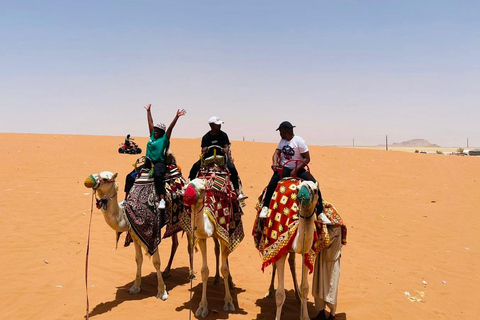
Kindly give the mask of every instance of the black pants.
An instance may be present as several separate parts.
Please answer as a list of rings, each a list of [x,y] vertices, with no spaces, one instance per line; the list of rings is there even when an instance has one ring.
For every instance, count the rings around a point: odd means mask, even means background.
[[[166,164],[162,162],[153,162],[154,178],[154,183],[156,192],[158,196],[166,194],[165,183],[165,176],[167,168]],[[127,195],[132,188],[135,181],[136,174],[135,170],[131,171],[126,177],[125,186],[125,191]],[[138,168],[138,172],[139,171],[144,168],[151,168],[151,163],[146,163]]]
[[[282,172],[282,176],[280,178],[280,173],[277,171],[274,172],[269,183],[265,194],[263,206],[269,207],[270,201],[277,186],[279,181],[283,178],[291,176],[292,169],[284,167]],[[308,172],[303,168],[297,171],[297,177],[309,181],[316,182],[316,180],[311,173]],[[321,193],[320,188],[318,190],[319,194],[319,198],[317,206],[317,214],[323,211],[323,202]]]
[[[238,172],[236,169],[235,165],[229,160],[227,162],[227,167],[230,174],[230,178],[234,187],[235,191],[239,189],[239,185]],[[196,178],[201,166],[201,162],[199,159],[198,161],[194,163],[190,171],[189,176],[189,180],[191,181]]]

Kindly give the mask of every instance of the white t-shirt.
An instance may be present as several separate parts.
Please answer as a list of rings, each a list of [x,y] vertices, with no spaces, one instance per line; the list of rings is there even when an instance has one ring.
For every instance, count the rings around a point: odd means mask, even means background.
[[[303,160],[301,154],[309,151],[308,147],[305,141],[299,136],[295,135],[290,141],[284,140],[286,139],[281,139],[276,149],[281,151],[281,158],[280,165],[283,166],[287,161],[292,160]],[[296,164],[298,167],[298,162],[291,161],[285,166],[294,170]]]

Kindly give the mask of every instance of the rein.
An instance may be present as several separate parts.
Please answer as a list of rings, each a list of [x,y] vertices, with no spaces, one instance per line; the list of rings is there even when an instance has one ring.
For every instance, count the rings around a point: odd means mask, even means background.
[[[106,211],[108,201],[112,199],[117,193],[115,193],[112,197],[105,199],[97,199],[96,194],[97,189],[101,186],[101,182],[96,181],[96,185],[92,189],[91,209],[89,222],[88,229],[87,245],[86,249],[85,274],[86,301],[86,320],[90,319],[89,318],[89,307],[88,284],[88,268],[89,256],[90,244],[91,226],[93,214],[93,203],[95,198],[96,202],[96,206],[98,209],[102,208]],[[114,178],[113,180],[104,181],[104,183],[111,183],[115,182]]]
[[[90,238],[91,225],[93,213],[93,203],[94,195],[96,198],[96,189],[92,194],[91,206],[91,210],[89,222],[88,233],[87,243],[86,254],[85,273],[85,277],[86,297],[86,320],[90,319],[89,318],[89,307],[88,286],[88,262],[89,258]]]
[[[99,209],[107,210],[107,205],[108,201],[112,200],[117,194],[116,192],[115,194],[108,198],[104,198],[98,199],[95,194],[96,206]]]

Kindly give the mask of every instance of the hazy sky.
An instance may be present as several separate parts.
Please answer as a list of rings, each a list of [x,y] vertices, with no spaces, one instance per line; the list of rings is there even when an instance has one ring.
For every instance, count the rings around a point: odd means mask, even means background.
[[[206,120],[214,114],[225,121],[223,128],[233,140],[278,141],[279,135],[275,130],[281,121],[289,120],[296,126],[295,133],[306,139],[309,144],[336,145],[370,145],[384,143],[387,134],[391,143],[422,137],[442,146],[465,146],[468,137],[470,145],[480,146],[480,1],[409,0],[307,1],[230,1],[226,0],[168,1],[64,1],[2,1],[0,8],[0,132],[43,133],[148,136],[148,130],[144,105],[151,102],[154,121],[169,124],[178,108],[186,108],[188,114],[180,119],[173,133],[176,138],[200,138],[209,128]]]

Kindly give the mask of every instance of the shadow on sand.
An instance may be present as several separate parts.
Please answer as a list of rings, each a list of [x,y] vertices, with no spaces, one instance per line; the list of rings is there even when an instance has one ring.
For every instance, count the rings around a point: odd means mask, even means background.
[[[285,291],[286,296],[281,315],[282,319],[299,319],[300,314],[301,310],[301,305],[296,299],[296,295],[294,289],[290,290]],[[256,305],[260,307],[260,312],[253,320],[266,320],[275,319],[276,313],[276,304],[274,298],[264,297],[256,300]],[[309,301],[308,300],[307,305],[309,317],[312,318],[318,314],[318,313],[314,306],[313,302]],[[346,320],[347,318],[345,313],[337,313],[336,320]]]
[[[151,272],[150,274],[142,277],[142,290],[138,294],[132,295],[127,292],[133,284],[133,281],[130,282],[120,287],[117,287],[116,295],[114,300],[106,302],[101,302],[90,311],[89,317],[91,317],[105,313],[111,310],[126,301],[133,301],[146,299],[157,295],[157,279],[156,272]],[[189,267],[182,267],[180,268],[172,269],[168,278],[164,278],[164,281],[167,287],[169,293],[178,286],[183,286],[189,283],[188,277],[189,271]]]
[[[223,282],[223,278],[220,279],[221,285],[213,285],[214,277],[209,277],[207,291],[207,295],[209,314],[205,319],[229,319],[230,314],[241,315],[247,315],[248,313],[238,305],[238,295],[246,291],[245,290],[237,286],[230,290],[235,308],[235,312],[229,313],[223,310],[225,293]],[[175,311],[191,310],[192,315],[192,319],[195,318],[195,312],[199,306],[200,301],[201,301],[203,285],[197,274],[197,280],[193,283],[197,283],[190,291],[191,295],[191,299],[187,301],[181,306],[176,308]]]

